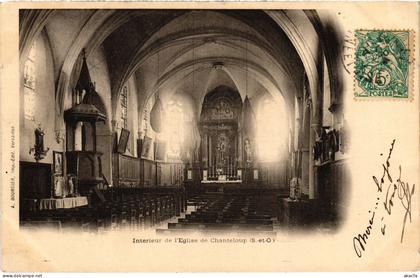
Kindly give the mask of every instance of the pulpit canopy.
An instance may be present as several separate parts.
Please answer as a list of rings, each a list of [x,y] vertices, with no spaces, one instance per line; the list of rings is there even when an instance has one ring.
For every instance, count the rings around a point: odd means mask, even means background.
[[[105,122],[106,118],[105,114],[101,113],[98,108],[92,104],[86,103],[81,103],[65,111],[64,115],[66,122],[70,121],[75,122],[92,122],[92,121],[96,122],[101,121]]]
[[[99,94],[95,91],[95,86],[91,80],[87,64],[84,49],[83,51],[83,60],[80,74],[75,89],[77,93],[83,100],[71,108],[65,111],[64,116],[66,122],[96,122],[101,121],[105,122],[107,116],[97,108],[93,103],[93,98]]]

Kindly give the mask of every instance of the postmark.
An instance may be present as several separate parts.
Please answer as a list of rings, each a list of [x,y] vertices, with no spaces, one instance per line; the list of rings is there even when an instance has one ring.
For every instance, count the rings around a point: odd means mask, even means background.
[[[354,34],[354,31],[347,31],[344,37],[342,48],[341,58],[342,64],[347,74],[352,75],[352,74],[354,70],[355,56],[356,42]]]
[[[413,94],[412,85],[412,62],[411,55],[413,52],[413,34],[407,30],[396,31],[386,30],[356,30],[355,35],[356,43],[354,73],[355,88],[354,95],[356,99],[411,99]]]

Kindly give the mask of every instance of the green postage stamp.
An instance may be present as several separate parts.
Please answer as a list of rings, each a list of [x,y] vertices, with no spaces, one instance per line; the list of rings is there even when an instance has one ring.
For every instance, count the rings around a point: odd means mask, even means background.
[[[412,99],[412,63],[410,58],[413,50],[411,46],[413,40],[411,31],[364,30],[357,30],[355,33],[356,41],[355,64],[354,74],[355,82],[355,96],[357,99],[368,98],[375,98]]]

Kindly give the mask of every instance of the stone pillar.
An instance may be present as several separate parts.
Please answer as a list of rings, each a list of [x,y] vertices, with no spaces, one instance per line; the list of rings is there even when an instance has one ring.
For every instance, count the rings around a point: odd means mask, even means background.
[[[310,151],[309,160],[309,199],[317,199],[318,197],[318,191],[317,184],[315,181],[315,169],[313,151],[314,145],[316,138],[315,130],[316,124],[312,123],[311,124],[310,135],[310,142],[309,147]],[[313,120],[314,119],[311,119],[311,123]]]
[[[202,141],[202,160],[203,166],[202,164],[203,169],[207,169],[208,167],[208,135],[207,133],[203,136]]]
[[[77,151],[81,151],[82,149],[82,129],[83,123],[81,122],[77,122],[76,126],[74,130],[74,150]]]
[[[299,139],[301,128],[301,122],[300,122],[302,118],[301,115],[302,111],[301,106],[301,101],[299,101],[296,97],[294,104],[295,120],[293,123],[293,132],[289,133],[292,138],[291,148],[290,152],[293,157],[293,162],[291,173],[291,178],[299,177],[299,175],[298,170],[299,172],[297,161],[299,161],[299,155],[300,148],[299,143]]]
[[[243,150],[242,146],[243,140],[242,131],[240,131],[238,132],[237,147],[237,158],[238,162],[237,163],[237,167],[238,169],[242,169],[244,167],[243,158]]]
[[[214,160],[212,152],[212,147],[211,136],[208,136],[208,176],[210,176],[211,177],[213,173],[213,168]]]
[[[299,154],[300,155],[299,162],[300,160],[301,170],[301,181],[300,188],[301,192],[305,194],[306,195],[310,195],[310,174],[311,176],[310,169],[310,164],[311,156],[309,150],[309,148],[305,147],[307,148],[302,148]],[[306,139],[309,141],[307,138]]]
[[[117,130],[117,122],[114,118],[112,121],[111,119],[111,130],[112,132],[116,132]]]
[[[318,64],[317,62],[318,80],[317,78],[318,83],[316,88],[316,92],[312,94],[312,110],[310,124],[311,122],[310,135],[310,142],[309,149],[310,153],[309,166],[309,199],[318,199],[318,167],[315,166],[314,156],[313,151],[316,141],[321,134],[323,122],[323,99],[324,93],[323,78],[324,62],[323,55],[321,47],[318,51]]]
[[[310,93],[308,95],[305,90],[305,98],[306,98],[302,104],[302,127],[299,138],[298,142],[299,146],[298,160],[300,163],[300,171],[301,171],[300,175],[301,181],[300,186],[300,190],[304,195],[309,195],[310,179],[310,164],[311,156],[310,131],[311,127],[310,124],[310,120],[312,112],[312,103],[309,97]]]

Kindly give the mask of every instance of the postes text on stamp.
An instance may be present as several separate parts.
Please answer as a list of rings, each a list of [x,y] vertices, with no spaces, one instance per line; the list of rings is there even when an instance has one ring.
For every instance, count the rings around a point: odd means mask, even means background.
[[[355,64],[355,98],[396,98],[405,99],[409,98],[410,80],[410,31],[390,31],[368,30],[359,30],[355,32],[356,41]]]

